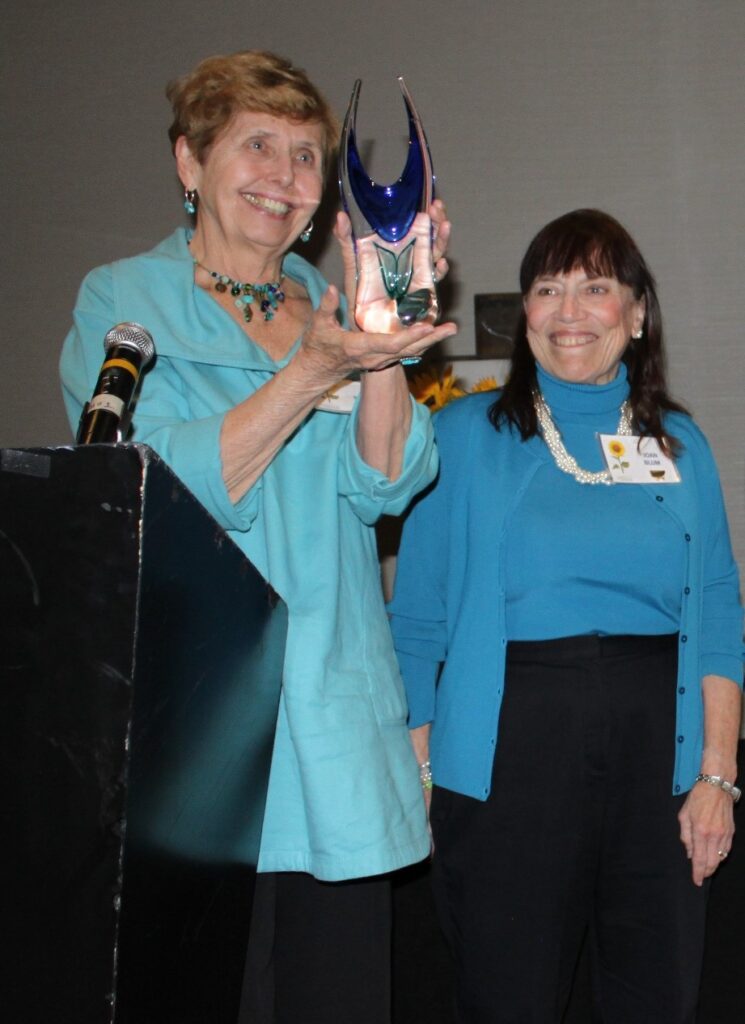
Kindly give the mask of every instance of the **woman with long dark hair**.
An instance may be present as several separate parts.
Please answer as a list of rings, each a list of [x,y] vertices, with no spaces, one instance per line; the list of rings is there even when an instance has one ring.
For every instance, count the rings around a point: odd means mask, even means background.
[[[455,959],[459,1022],[558,1024],[566,1006],[582,939],[590,929],[596,1020],[616,1024],[683,1024],[694,1020],[703,945],[706,883],[731,847],[742,676],[742,611],[718,475],[706,440],[690,417],[667,392],[660,311],[653,278],[635,242],[615,219],[597,210],[577,210],[546,225],[529,246],[519,274],[524,305],[508,382],[497,398],[483,393],[455,402],[435,418],[441,463],[439,481],[415,504],[404,529],[392,607],[394,639],[409,701],[412,735],[428,797],[434,845],[433,876],[439,913]]]

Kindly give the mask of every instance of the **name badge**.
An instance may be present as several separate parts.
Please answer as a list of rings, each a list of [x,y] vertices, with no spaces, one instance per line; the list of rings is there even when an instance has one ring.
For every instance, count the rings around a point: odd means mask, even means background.
[[[327,391],[316,404],[316,408],[321,411],[344,414],[350,414],[360,391],[360,381],[342,380]]]
[[[680,483],[680,474],[673,460],[663,453],[657,440],[649,437],[641,438],[635,435],[615,435],[599,434],[599,439],[606,464],[614,483],[621,484],[671,484]]]

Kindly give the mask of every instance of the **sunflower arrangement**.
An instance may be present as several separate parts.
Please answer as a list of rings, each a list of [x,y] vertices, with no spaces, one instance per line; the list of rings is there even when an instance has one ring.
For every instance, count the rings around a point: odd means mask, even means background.
[[[496,378],[489,376],[479,379],[469,391],[453,373],[452,365],[441,367],[436,364],[430,364],[411,377],[409,381],[410,392],[417,401],[427,406],[431,412],[436,412],[452,401],[471,393],[495,390],[499,386]]]

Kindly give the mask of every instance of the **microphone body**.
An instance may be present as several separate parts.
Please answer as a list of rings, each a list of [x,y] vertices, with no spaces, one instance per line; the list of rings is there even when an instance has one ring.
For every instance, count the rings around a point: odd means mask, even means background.
[[[101,368],[91,401],[85,404],[81,417],[76,440],[78,444],[103,443],[115,442],[120,439],[119,432],[122,420],[128,411],[142,371],[152,359],[155,351],[152,337],[146,329],[134,322],[122,322],[107,332],[103,344],[106,356]]]

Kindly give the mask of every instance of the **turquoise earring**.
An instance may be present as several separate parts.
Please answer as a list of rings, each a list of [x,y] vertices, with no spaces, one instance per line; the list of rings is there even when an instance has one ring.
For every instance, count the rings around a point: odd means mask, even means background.
[[[184,191],[184,208],[190,215],[194,215],[196,212],[196,208],[195,201],[197,197],[197,193],[196,190],[186,189]]]

